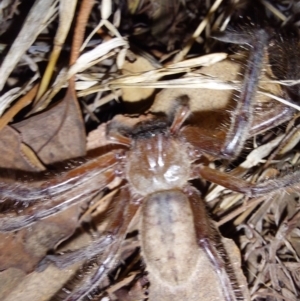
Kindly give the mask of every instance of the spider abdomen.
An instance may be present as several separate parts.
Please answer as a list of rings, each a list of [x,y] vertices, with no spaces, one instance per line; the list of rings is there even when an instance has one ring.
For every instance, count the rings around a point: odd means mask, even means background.
[[[166,301],[182,300],[191,301],[207,300],[220,301],[233,301],[237,299],[224,298],[221,285],[217,285],[220,280],[217,273],[209,260],[205,251],[201,249],[197,243],[197,238],[193,210],[188,196],[182,190],[169,190],[154,193],[145,198],[142,207],[140,222],[140,238],[142,255],[145,262],[150,284],[148,291],[148,301],[155,301],[161,300]]]
[[[128,158],[126,165],[126,177],[135,191],[141,195],[145,196],[158,191],[166,190],[170,190],[183,187],[189,179],[190,175],[190,168],[191,164],[186,147],[175,138],[171,136],[166,136],[166,134],[157,134],[150,138],[143,138],[134,140],[131,150],[129,151]]]
[[[197,243],[192,210],[187,197],[184,193],[178,190],[169,190],[155,193],[146,198],[143,207],[141,221],[141,243],[143,255],[149,273],[158,280],[165,283],[168,286],[181,286],[187,283],[193,275],[199,256],[199,249]]]

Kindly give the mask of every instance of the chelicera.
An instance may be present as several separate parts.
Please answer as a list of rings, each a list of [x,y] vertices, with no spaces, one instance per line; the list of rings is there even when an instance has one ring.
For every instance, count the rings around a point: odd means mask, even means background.
[[[122,123],[117,116],[107,127],[107,138],[116,146],[114,150],[61,175],[42,183],[19,184],[0,183],[0,195],[3,200],[10,199],[29,203],[44,199],[50,200],[50,205],[42,204],[33,211],[15,216],[4,215],[0,219],[0,231],[13,231],[29,226],[37,221],[48,217],[69,207],[73,204],[84,200],[86,196],[98,190],[104,190],[116,177],[122,181],[118,193],[114,196],[112,209],[106,229],[93,243],[84,249],[61,255],[48,255],[39,267],[51,262],[62,268],[80,259],[88,259],[98,254],[101,259],[97,270],[77,289],[64,298],[69,301],[81,300],[91,292],[115,266],[119,257],[120,247],[126,236],[130,224],[141,207],[141,215],[139,223],[140,238],[143,257],[149,272],[150,282],[161,282],[161,300],[169,300],[163,295],[166,290],[169,299],[178,300],[180,294],[187,300],[198,300],[200,287],[193,282],[194,291],[185,291],[194,280],[198,270],[199,250],[203,252],[216,273],[216,286],[219,291],[220,300],[232,301],[238,299],[226,270],[223,257],[217,246],[216,233],[206,212],[204,203],[197,189],[189,181],[199,177],[230,189],[253,197],[289,187],[299,182],[299,171],[280,178],[256,184],[249,183],[241,179],[208,167],[205,158],[210,157],[233,159],[240,153],[251,130],[253,111],[253,101],[263,60],[264,50],[268,42],[268,35],[261,29],[252,41],[253,45],[239,102],[232,116],[232,124],[227,134],[219,137],[207,137],[195,126],[185,125],[190,114],[188,99],[183,96],[176,103],[174,111],[164,117],[148,114],[142,122],[131,126],[132,117],[124,117]],[[155,295],[150,291],[149,300],[155,300]],[[158,249],[157,244],[163,245]]]

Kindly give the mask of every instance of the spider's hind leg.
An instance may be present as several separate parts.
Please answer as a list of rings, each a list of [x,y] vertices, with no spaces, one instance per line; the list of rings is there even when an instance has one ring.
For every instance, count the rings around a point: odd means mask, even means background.
[[[125,238],[130,222],[135,215],[140,204],[141,200],[135,199],[131,200],[131,196],[128,187],[123,187],[113,201],[114,203],[112,210],[109,213],[109,221],[106,227],[107,231],[90,245],[78,250],[59,255],[49,255],[40,263],[40,268],[44,268],[50,262],[60,268],[65,268],[76,262],[90,260],[94,261],[96,259],[98,265],[95,271],[86,275],[84,280],[78,288],[67,288],[67,290],[72,292],[63,298],[64,301],[74,301],[81,300],[97,287],[106,276],[108,272],[112,269],[118,260],[120,253],[120,247]],[[59,294],[63,294],[65,290],[64,288]]]
[[[227,256],[225,249],[221,243],[220,236],[210,220],[208,218],[205,206],[197,191],[190,187],[188,187],[189,200],[190,202],[194,217],[195,226],[197,242],[199,246],[204,251],[212,266],[216,274],[222,289],[223,297],[226,301],[246,300],[248,297],[243,298],[241,290],[238,288],[237,279],[234,272],[230,267],[230,261]]]

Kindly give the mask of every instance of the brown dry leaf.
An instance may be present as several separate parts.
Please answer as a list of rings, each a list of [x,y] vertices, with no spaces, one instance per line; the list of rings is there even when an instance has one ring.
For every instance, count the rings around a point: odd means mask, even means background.
[[[1,148],[0,166],[3,168],[17,169],[18,170],[38,172],[39,171],[43,171],[45,168],[29,147],[22,143],[22,139],[21,134],[11,127],[7,126],[0,131],[0,150]]]
[[[119,300],[126,301],[137,301],[144,300],[146,296],[145,295],[145,288],[144,290],[140,281],[136,281],[136,282],[130,284],[130,283],[127,284],[131,287],[130,291],[126,290],[127,289],[122,288],[118,290],[113,293],[113,296]],[[127,278],[132,278],[132,276],[136,276],[134,274],[130,276]]]
[[[57,243],[72,235],[78,223],[78,206],[69,209],[53,217],[50,217],[40,222],[38,222],[32,226],[14,233],[1,233],[0,248],[0,270],[5,270],[9,268],[17,268],[22,270],[27,273],[32,272],[38,264],[40,260],[44,258],[48,250],[53,249]]]
[[[78,225],[79,210],[81,205],[76,205],[65,211],[37,223],[30,227],[14,233],[5,233],[1,234],[0,250],[0,269],[6,272],[0,274],[1,283],[6,280],[9,284],[1,289],[1,297],[7,296],[8,300],[14,300],[19,298],[33,300],[31,294],[37,296],[36,291],[42,292],[43,298],[48,299],[52,295],[60,288],[63,277],[69,277],[72,270],[60,271],[56,269],[50,268],[51,279],[53,279],[53,275],[59,275],[55,281],[46,281],[49,276],[49,270],[45,273],[34,273],[25,278],[24,272],[28,273],[34,270],[39,262],[44,258],[48,251],[54,248],[58,242],[63,241],[72,235]],[[45,112],[30,118],[14,126],[23,133],[22,137],[27,143],[33,141],[32,144],[38,146],[48,138],[48,142],[45,153],[41,150],[39,154],[48,164],[50,159],[60,161],[69,158],[70,154],[74,156],[80,156],[85,154],[85,138],[80,114],[76,104],[76,99],[70,91],[62,102]],[[4,167],[32,171],[38,171],[44,169],[40,162],[41,168],[36,168],[32,163],[36,158],[31,149],[21,142],[21,135],[14,129],[7,126],[0,133],[2,136],[1,142],[4,151],[7,150],[7,156],[2,156],[4,163]],[[34,140],[34,134],[41,136],[44,139]],[[50,156],[54,153],[53,148],[57,154],[58,152],[60,157],[54,156]],[[16,289],[16,284],[13,279],[18,279],[18,289]],[[42,300],[41,295],[35,300]],[[52,149],[48,151],[49,145],[51,145]],[[80,136],[77,140],[73,137]],[[30,279],[30,285],[28,285],[28,279]],[[51,134],[54,139],[49,138]],[[15,293],[18,297],[13,297]],[[50,134],[47,133],[49,128]],[[27,291],[26,295],[23,291]],[[12,298],[9,294],[13,294]]]
[[[62,101],[54,106],[50,109],[44,112],[27,119],[12,126],[21,133],[23,141],[33,149],[38,156],[45,164],[49,164],[66,160],[72,158],[84,156],[86,152],[86,144],[84,127],[80,112],[78,107],[76,95],[72,89],[68,89],[66,95]]]
[[[7,294],[3,296],[3,301],[14,301],[18,300],[27,301],[43,301],[50,300],[54,293],[58,291],[61,287],[61,283],[66,282],[74,273],[78,267],[78,264],[76,264],[65,270],[60,270],[52,266],[48,268],[42,273],[34,272],[20,280],[17,286]]]
[[[222,126],[222,122],[226,122],[228,114],[227,110],[231,110],[236,104],[235,100],[237,100],[239,93],[232,90],[225,90],[205,89],[201,88],[187,88],[164,89],[159,93],[157,95],[151,109],[152,112],[167,112],[173,107],[173,100],[183,95],[187,95],[190,99],[190,105],[191,109],[194,114],[190,117],[190,121],[196,123],[199,127],[208,131],[216,129],[218,127]],[[240,79],[241,63],[239,62],[227,59],[208,66],[202,67],[199,72],[212,78],[216,78],[226,82],[233,82]],[[273,84],[263,83],[260,87],[276,95],[280,95],[282,93],[279,84]],[[259,102],[267,102],[271,98],[260,95],[257,98]],[[262,75],[262,80],[268,80],[267,75]]]
[[[261,298],[276,292],[276,300],[281,300],[281,296],[289,296],[287,300],[297,300],[296,296],[299,294],[299,283],[298,276],[295,277],[299,270],[299,258],[297,252],[297,231],[299,235],[299,211],[297,211],[299,193],[277,193],[272,196],[253,212],[247,223],[241,226],[244,230],[245,236],[241,236],[241,244],[244,256],[245,266],[249,271],[248,276],[248,281],[250,285],[252,295]]]
[[[289,241],[292,245],[298,257],[300,258],[300,230],[300,226],[297,228],[293,229],[293,230],[290,235],[288,239],[289,239]]]
[[[0,290],[2,299],[5,299],[16,287],[22,280],[26,275],[23,271],[19,269],[12,268],[7,270],[0,272],[0,280],[1,278],[0,285]]]
[[[197,123],[200,128],[209,129],[214,129],[221,124],[219,120],[224,120],[224,118],[227,114],[225,110],[234,105],[233,101],[233,94],[232,90],[213,90],[198,88],[183,89],[179,88],[177,89],[163,89],[156,97],[153,106],[151,107],[151,111],[156,112],[164,112],[168,111],[172,108],[174,99],[186,94],[189,97],[191,109],[194,113],[191,117],[191,121]],[[210,66],[201,68],[201,72],[213,77],[221,78],[227,81],[237,80],[237,75],[240,69],[240,64],[238,64],[229,60],[225,60]]]
[[[0,121],[0,130],[12,120],[14,116],[20,112],[23,108],[30,104],[35,96],[37,91],[38,85],[35,85],[28,93],[17,101],[5,114],[1,116]]]
[[[22,236],[27,240],[23,242],[23,248],[18,244],[19,250],[14,249],[14,254],[18,254],[19,269],[11,268],[0,274],[0,282],[5,281],[12,282],[15,278],[8,278],[18,276],[18,283],[15,283],[14,289],[8,289],[0,286],[0,295],[5,297],[6,301],[18,300],[27,301],[35,301],[48,300],[61,288],[62,284],[68,281],[76,272],[83,262],[79,262],[62,270],[50,265],[42,272],[33,272],[27,275],[20,269],[26,264],[26,258],[31,265],[27,268],[34,268],[39,261],[45,256],[45,252],[54,247],[59,241],[68,237],[73,233],[78,221],[79,206],[75,206],[71,210],[67,210],[54,218],[50,218],[41,222],[34,226],[31,234],[29,228]],[[64,249],[59,251],[74,250],[91,243],[91,236],[84,232],[64,244]],[[7,240],[14,240],[10,236]],[[7,259],[12,261],[12,258]]]
[[[90,132],[87,137],[87,150],[90,150],[98,148],[106,145],[110,143],[109,142],[107,139],[106,134],[106,124],[101,124],[98,128]]]
[[[123,75],[127,75],[148,71],[155,69],[155,67],[145,58],[141,56],[137,55],[135,60],[134,62],[130,62],[126,59],[123,66],[122,73]],[[155,89],[153,88],[147,88],[125,87],[121,89],[122,91],[122,97],[125,102],[131,102],[140,101],[148,98],[153,94]]]
[[[1,235],[0,252],[0,271],[12,267],[21,269],[27,272],[31,271],[37,266],[38,262],[45,257],[47,251],[54,249],[59,242],[63,242],[72,235],[79,224],[79,219],[82,206],[86,206],[86,202],[89,202],[94,195],[93,193],[87,193],[82,195],[72,207],[69,202],[69,207],[59,213],[55,212],[55,215],[51,212],[47,214],[47,209],[55,207],[57,208],[67,200],[75,200],[79,193],[83,193],[87,189],[89,190],[92,184],[91,191],[97,191],[100,182],[92,183],[88,181],[79,187],[72,189],[67,193],[38,203],[34,206],[26,207],[22,208],[23,217],[34,216],[38,219],[47,216],[44,220],[34,223],[19,231],[12,233],[4,233]],[[42,213],[42,217],[38,217],[37,212]]]
[[[75,273],[82,263],[81,261],[63,270],[60,270],[51,265],[46,268],[43,272],[33,272],[27,275],[26,273],[33,271],[41,259],[43,259],[49,249],[54,249],[59,242],[64,240],[73,234],[78,224],[78,218],[81,206],[77,205],[55,216],[42,221],[31,227],[9,235],[5,234],[1,234],[0,253],[1,270],[9,268],[0,274],[0,283],[9,282],[7,286],[0,286],[0,295],[7,300],[26,300],[35,301],[48,300],[60,289],[62,284],[66,281]],[[87,233],[83,233],[65,244],[64,250],[72,250],[77,249],[91,242],[91,238]],[[15,279],[19,280],[16,283]]]
[[[46,164],[65,160],[71,158],[85,155],[85,137],[84,126],[81,117],[74,88],[71,84],[64,99],[59,103],[43,113],[34,116],[13,126],[22,134],[22,138],[37,154]],[[8,233],[1,234],[0,254],[0,260],[1,270],[12,268],[18,268],[19,274],[22,269],[27,273],[32,271],[49,250],[54,249],[58,243],[65,240],[73,234],[78,225],[79,211],[82,205],[82,201],[80,205],[73,206],[67,210],[48,218],[22,230],[14,233]],[[19,286],[10,292],[7,292],[7,300],[14,300],[18,299],[27,300],[47,300],[60,288],[65,274],[65,279],[67,280],[72,269],[63,272],[51,267],[42,273],[32,273],[21,282]],[[16,152],[22,147],[21,142],[20,135],[17,135],[18,147],[10,149],[11,152]],[[9,277],[12,273],[7,273],[2,277]],[[46,9],[44,9],[47,15],[50,12]],[[49,274],[51,279],[53,281],[49,281]],[[38,4],[42,1],[35,1]]]

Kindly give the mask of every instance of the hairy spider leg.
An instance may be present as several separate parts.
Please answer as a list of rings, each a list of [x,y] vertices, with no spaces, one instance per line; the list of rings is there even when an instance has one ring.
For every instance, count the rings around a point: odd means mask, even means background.
[[[239,155],[243,147],[248,135],[252,122],[254,103],[258,83],[263,63],[264,54],[265,54],[264,50],[268,44],[269,38],[269,34],[263,29],[257,29],[254,35],[250,35],[250,42],[252,47],[248,61],[248,63],[244,77],[244,81],[237,105],[231,117],[230,128],[226,136],[225,143],[220,153],[223,158],[231,159]]]
[[[212,132],[209,136],[204,128],[204,130],[195,126],[188,126],[181,127],[180,131],[180,135],[183,139],[189,143],[197,149],[202,153],[213,156],[213,158],[222,158],[221,151],[224,144],[226,137],[224,132],[220,130]],[[271,129],[285,122],[289,121],[293,117],[295,113],[295,109],[291,107],[288,107],[278,102],[271,105],[273,106],[262,116],[255,116],[249,133],[245,133],[247,139],[248,139],[256,135]]]
[[[29,201],[44,198],[51,197],[57,194],[62,193],[77,185],[79,185],[87,181],[92,177],[103,172],[104,169],[111,166],[116,162],[115,153],[110,153],[89,161],[82,165],[63,173],[50,178],[49,179],[45,178],[43,182],[30,183],[30,186],[26,183],[19,181],[15,181],[11,183],[1,179],[0,184],[0,198],[3,199],[7,198],[12,199],[17,199],[20,201]]]
[[[189,105],[189,99],[187,95],[183,95],[176,100],[178,103],[175,108],[175,113],[172,124],[170,128],[170,133],[173,134],[178,134],[183,124],[189,116],[191,113],[191,111]]]
[[[217,245],[212,242],[216,242],[217,231],[215,229],[212,224],[208,219],[205,207],[203,201],[200,197],[198,192],[193,188],[189,186],[189,199],[192,209],[194,216],[196,234],[198,243],[201,248],[205,251],[207,256],[211,263],[214,267],[216,271],[217,276],[221,285],[224,296],[226,301],[230,301],[237,300],[238,295],[241,295],[237,288],[231,289],[233,288],[232,283],[225,268],[225,263],[223,258],[221,254],[225,250],[218,250]]]
[[[91,253],[92,251],[94,256],[100,253],[98,261],[99,265],[94,273],[88,276],[81,287],[75,290],[65,297],[64,301],[76,301],[81,300],[91,292],[103,279],[108,274],[106,273],[115,266],[119,257],[119,252],[121,244],[124,240],[130,223],[137,211],[140,205],[141,199],[132,197],[127,186],[125,186],[120,191],[118,195],[113,199],[114,204],[113,211],[111,214],[104,236],[100,237],[99,240],[94,242],[93,246],[87,246],[81,254],[81,258],[77,258],[77,262],[79,260],[90,258]],[[53,257],[48,259],[60,268],[64,268],[67,257],[62,257],[62,261]],[[101,249],[92,249],[98,245]]]
[[[26,227],[40,220],[62,211],[79,202],[82,202],[90,198],[95,193],[107,186],[115,177],[113,167],[116,162],[115,154],[112,153],[98,158],[54,178],[40,184],[30,186],[23,183],[18,183],[10,184],[5,182],[1,183],[4,191],[0,190],[0,197],[5,200],[7,198],[19,201],[26,201],[36,205],[34,211],[30,206],[24,209],[22,213],[16,216],[4,217],[0,217],[0,231],[4,232],[13,231]],[[65,187],[60,183],[66,183]]]
[[[263,182],[258,183],[254,183],[248,182],[244,180],[219,171],[202,165],[199,165],[196,169],[195,173],[198,172],[199,176],[218,185],[220,185],[233,191],[242,193],[250,197],[257,197],[283,190],[290,191],[294,191],[299,187],[300,171],[299,169],[294,171],[293,172],[277,178],[267,180]]]
[[[300,115],[299,113],[294,116],[294,117],[289,123],[287,127],[285,135],[277,147],[273,152],[268,158],[264,165],[264,167],[266,167],[271,164],[272,160],[273,161],[277,154],[280,154],[281,152],[285,153],[284,152],[286,148],[291,149],[295,147],[299,142],[300,125],[299,123]]]
[[[277,102],[271,102],[269,106],[264,110],[263,114],[258,113],[254,115],[252,124],[248,134],[246,138],[252,137],[275,127],[283,123],[290,121],[297,111],[292,107],[276,101]]]

